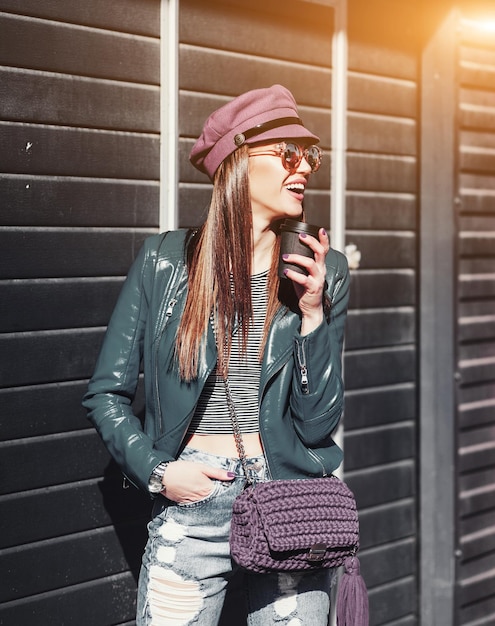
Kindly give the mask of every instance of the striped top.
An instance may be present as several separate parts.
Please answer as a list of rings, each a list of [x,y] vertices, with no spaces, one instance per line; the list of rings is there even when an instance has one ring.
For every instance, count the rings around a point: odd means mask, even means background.
[[[259,354],[263,333],[267,307],[267,291],[268,271],[251,276],[251,290],[253,317],[249,331],[246,353],[241,355],[240,345],[236,338],[237,330],[234,331],[229,364],[229,382],[238,422],[242,433],[259,433],[259,412],[258,397],[261,369]],[[232,434],[232,425],[226,399],[225,385],[223,379],[217,375],[217,371],[214,367],[207,380],[203,389],[187,434],[192,435]]]

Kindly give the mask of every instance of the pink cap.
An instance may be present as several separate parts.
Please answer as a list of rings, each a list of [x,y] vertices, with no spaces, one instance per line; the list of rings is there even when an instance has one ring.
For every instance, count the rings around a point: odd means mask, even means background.
[[[243,144],[250,144],[273,139],[306,139],[312,142],[318,142],[319,138],[305,128],[299,116],[296,103],[290,91],[281,85],[273,85],[272,87],[252,90],[237,97],[215,111],[207,118],[200,136],[191,150],[190,161],[200,171],[207,174],[212,181],[217,169],[225,158]]]

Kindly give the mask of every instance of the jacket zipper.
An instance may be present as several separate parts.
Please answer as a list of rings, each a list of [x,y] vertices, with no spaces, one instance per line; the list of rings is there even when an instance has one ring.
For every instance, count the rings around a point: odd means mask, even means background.
[[[301,378],[301,390],[304,395],[309,394],[309,386],[307,365],[305,347],[306,339],[302,339],[301,343],[297,342],[297,348],[296,352]]]
[[[157,358],[159,346],[159,339],[162,335],[173,312],[173,310],[178,300],[174,297],[169,302],[165,314],[165,319],[159,334],[155,343],[154,368],[155,378],[155,393],[156,409],[158,420],[158,436],[160,437],[162,433],[162,421],[161,408],[159,400],[159,382],[158,375]]]

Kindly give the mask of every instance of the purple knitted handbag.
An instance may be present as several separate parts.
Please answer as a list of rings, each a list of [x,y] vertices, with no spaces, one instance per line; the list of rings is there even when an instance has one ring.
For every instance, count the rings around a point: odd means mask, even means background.
[[[359,544],[359,531],[358,518],[354,496],[346,484],[335,477],[313,479],[271,481],[247,487],[235,500],[231,525],[231,554],[236,563],[253,572],[264,573],[277,570],[288,571],[306,570],[321,567],[337,567],[344,564],[346,558],[355,554]]]

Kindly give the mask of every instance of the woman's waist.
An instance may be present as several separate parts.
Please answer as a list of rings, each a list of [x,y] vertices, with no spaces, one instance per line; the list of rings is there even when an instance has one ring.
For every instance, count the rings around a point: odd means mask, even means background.
[[[192,434],[186,441],[187,446],[215,455],[233,458],[238,458],[238,452],[235,440],[233,434],[218,434],[204,435]],[[259,433],[248,433],[242,435],[242,438],[246,456],[249,457],[256,457],[263,454],[263,450]]]

